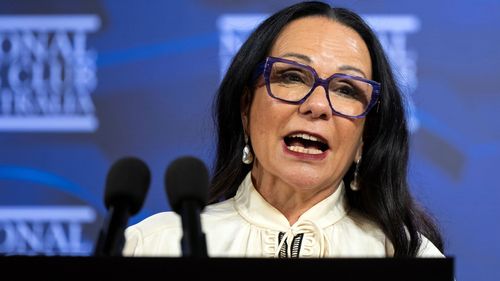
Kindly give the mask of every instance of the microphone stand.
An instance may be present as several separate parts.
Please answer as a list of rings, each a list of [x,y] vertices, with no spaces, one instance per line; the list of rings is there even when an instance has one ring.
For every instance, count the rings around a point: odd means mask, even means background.
[[[94,256],[122,256],[122,252],[125,241],[124,231],[126,227],[129,217],[130,217],[128,205],[123,203],[121,204],[116,204],[109,207],[108,214],[104,222],[104,225],[99,234],[99,237],[96,246],[94,250]]]
[[[182,252],[184,257],[204,258],[208,257],[207,251],[206,240],[205,235],[202,230],[200,216],[200,210],[198,202],[191,200],[184,200],[181,204],[181,215],[182,221],[183,235],[181,241]]]

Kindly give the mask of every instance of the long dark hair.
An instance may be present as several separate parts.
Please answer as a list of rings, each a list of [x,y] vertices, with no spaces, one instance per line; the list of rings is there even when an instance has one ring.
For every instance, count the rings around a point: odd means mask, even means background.
[[[302,2],[279,11],[261,23],[245,42],[233,59],[219,88],[214,106],[214,116],[218,135],[217,152],[209,197],[211,203],[226,199],[234,196],[240,183],[251,169],[251,165],[244,165],[241,160],[244,137],[241,116],[241,109],[249,105],[253,97],[253,92],[249,87],[252,76],[258,64],[265,59],[280,31],[293,20],[310,16],[324,16],[351,28],[361,36],[369,49],[372,62],[373,80],[381,83],[381,99],[377,109],[370,112],[367,117],[363,134],[363,145],[362,158],[358,169],[359,191],[346,190],[346,195],[350,206],[369,217],[379,225],[393,245],[396,257],[416,256],[421,242],[420,234],[424,235],[443,252],[443,242],[438,229],[432,218],[412,198],[407,181],[407,168],[409,149],[409,133],[407,127],[403,100],[382,47],[374,33],[358,14],[344,8],[333,8],[323,2]],[[353,166],[343,178],[347,185],[353,177]]]

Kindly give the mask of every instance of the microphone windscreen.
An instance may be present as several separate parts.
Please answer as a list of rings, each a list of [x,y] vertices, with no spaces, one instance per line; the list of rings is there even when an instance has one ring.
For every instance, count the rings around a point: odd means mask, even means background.
[[[133,157],[126,157],[117,161],[111,166],[106,179],[105,197],[104,199],[106,208],[108,209],[112,206],[119,204],[124,204],[128,206],[130,215],[134,215],[142,208],[151,180],[151,174],[147,165],[140,159]]]
[[[168,168],[165,174],[165,187],[169,202],[172,208],[175,212],[179,213],[182,206],[181,205],[184,200],[191,200],[196,201],[199,205],[200,209],[203,209],[207,203],[209,178],[207,169],[204,163],[200,159],[190,156],[184,156],[173,161]]]

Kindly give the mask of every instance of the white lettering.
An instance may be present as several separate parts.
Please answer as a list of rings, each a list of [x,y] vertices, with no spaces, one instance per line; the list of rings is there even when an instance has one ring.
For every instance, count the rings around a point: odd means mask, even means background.
[[[90,95],[95,89],[97,84],[96,71],[96,56],[94,52],[86,49],[88,32],[94,31],[100,26],[99,18],[93,15],[49,16],[35,16],[14,15],[10,16],[0,16],[0,93],[2,94],[0,112],[0,130],[11,131],[24,131],[28,130],[37,131],[94,131],[98,124],[95,115],[95,107]],[[60,123],[55,122],[56,118],[62,118]],[[32,119],[38,120],[33,124]],[[11,122],[14,117],[15,123]]]
[[[92,208],[84,207],[38,207],[16,208],[0,208],[0,252],[10,254],[27,254],[31,255],[35,254],[54,255],[83,255],[88,254],[91,249],[89,242],[84,241],[83,232],[83,226],[95,221],[95,213]]]

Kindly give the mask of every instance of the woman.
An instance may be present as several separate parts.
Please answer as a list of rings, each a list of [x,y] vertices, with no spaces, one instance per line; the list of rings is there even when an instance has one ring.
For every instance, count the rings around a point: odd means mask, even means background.
[[[371,30],[358,15],[346,9],[334,8],[319,2],[306,2],[293,5],[278,12],[262,23],[250,36],[235,56],[219,89],[216,104],[218,143],[216,162],[210,193],[211,204],[205,208],[202,218],[209,256],[287,257],[420,256],[442,256],[443,246],[439,232],[433,222],[413,200],[407,184],[408,134],[401,97],[380,44]],[[179,256],[182,231],[179,217],[171,211],[153,216],[127,229],[125,255]]]

